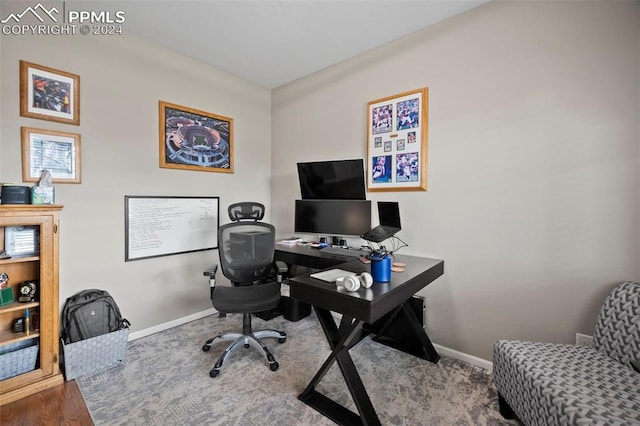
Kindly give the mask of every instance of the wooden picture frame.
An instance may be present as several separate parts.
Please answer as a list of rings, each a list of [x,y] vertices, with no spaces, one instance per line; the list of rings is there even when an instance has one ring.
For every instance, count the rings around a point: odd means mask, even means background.
[[[159,153],[160,167],[186,170],[229,173],[233,173],[233,150],[234,122],[232,118],[166,102],[159,100]]]
[[[78,75],[32,63],[20,60],[20,116],[76,125],[80,125],[80,79]]]
[[[32,128],[28,127],[21,127],[22,141],[22,181],[38,183],[44,170],[48,170],[51,174],[53,183],[81,183],[81,139],[80,134]]]
[[[367,111],[368,133],[367,142],[367,189],[372,192],[379,191],[427,191],[427,163],[428,97],[428,88],[422,88],[368,102]]]

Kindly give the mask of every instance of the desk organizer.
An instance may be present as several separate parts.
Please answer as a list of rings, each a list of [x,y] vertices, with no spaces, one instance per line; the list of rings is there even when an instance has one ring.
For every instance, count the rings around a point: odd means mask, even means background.
[[[125,359],[129,330],[130,329],[126,328],[117,331],[72,343],[66,344],[61,340],[64,358],[64,374],[67,381],[74,379],[81,376],[92,376],[104,370],[115,367],[123,363]]]
[[[0,381],[9,378],[31,371],[35,369],[38,354],[39,344],[27,343],[33,346],[23,347],[19,349],[13,348],[9,345],[1,348],[4,353],[0,354]]]

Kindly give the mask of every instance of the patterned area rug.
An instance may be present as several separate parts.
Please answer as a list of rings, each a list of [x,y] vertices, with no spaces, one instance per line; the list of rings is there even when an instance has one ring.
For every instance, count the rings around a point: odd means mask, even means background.
[[[206,340],[218,334],[241,330],[241,315],[230,315],[221,319],[214,315],[128,343],[126,364],[90,377],[76,379],[96,425],[331,425],[335,424],[297,399],[331,351],[314,314],[299,322],[289,322],[280,317],[267,322],[257,318],[253,320],[253,329],[273,328],[287,332],[287,341],[280,345],[274,338],[265,340],[281,367],[274,373],[255,349],[240,349],[227,360],[218,377],[210,379],[209,371],[228,343],[218,343],[207,354],[200,349]],[[490,372],[452,358],[443,357],[435,364],[365,339],[349,351],[383,425],[505,425],[518,423],[504,420],[498,413],[496,392]],[[321,392],[357,412],[338,368],[336,363],[316,388]]]

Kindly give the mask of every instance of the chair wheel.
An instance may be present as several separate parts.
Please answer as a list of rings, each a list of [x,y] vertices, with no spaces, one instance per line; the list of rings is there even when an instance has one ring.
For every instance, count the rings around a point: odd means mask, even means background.
[[[274,371],[278,370],[279,366],[280,365],[276,362],[274,362],[270,364],[270,368],[273,372]]]
[[[212,347],[206,344],[204,346],[203,344],[202,351],[204,352],[208,352],[211,348]]]
[[[280,343],[285,343],[286,339],[287,338],[279,338],[278,341]]]
[[[209,374],[211,378],[214,378],[218,376],[220,372],[219,370],[213,369],[212,369]]]

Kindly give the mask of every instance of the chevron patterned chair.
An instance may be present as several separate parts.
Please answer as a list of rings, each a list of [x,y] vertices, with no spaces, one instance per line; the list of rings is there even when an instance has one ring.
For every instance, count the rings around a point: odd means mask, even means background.
[[[601,308],[594,331],[593,347],[587,347],[562,344],[501,340],[494,345],[493,360],[493,375],[498,392],[500,413],[507,419],[515,418],[525,425],[617,425],[621,426],[640,425],[640,282],[625,281],[619,284],[610,292]]]

